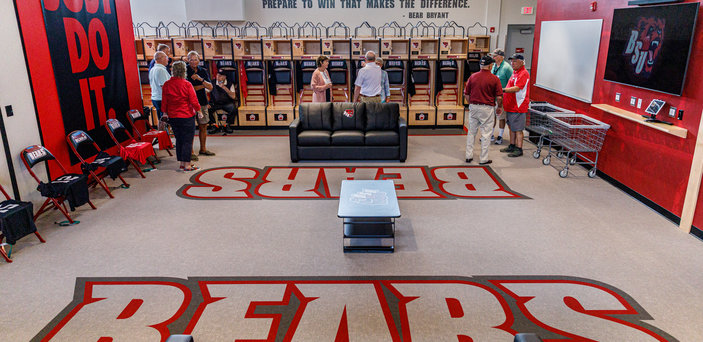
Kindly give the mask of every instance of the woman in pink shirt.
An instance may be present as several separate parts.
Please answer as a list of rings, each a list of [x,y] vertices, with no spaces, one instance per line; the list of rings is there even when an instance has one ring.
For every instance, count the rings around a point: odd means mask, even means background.
[[[162,110],[164,114],[161,120],[167,120],[172,127],[176,141],[176,152],[177,160],[180,161],[180,171],[191,171],[199,169],[195,165],[191,164],[191,157],[195,128],[195,123],[194,118],[196,114],[203,115],[199,112],[200,106],[195,91],[191,83],[185,79],[187,74],[186,63],[179,61],[172,64],[172,77],[164,83],[162,90]]]
[[[332,86],[332,82],[328,73],[327,68],[329,64],[329,59],[325,56],[319,56],[317,59],[317,69],[313,73],[311,79],[311,86],[313,90],[313,95],[312,102],[327,102],[327,92]],[[331,100],[331,94],[330,96],[330,102]]]

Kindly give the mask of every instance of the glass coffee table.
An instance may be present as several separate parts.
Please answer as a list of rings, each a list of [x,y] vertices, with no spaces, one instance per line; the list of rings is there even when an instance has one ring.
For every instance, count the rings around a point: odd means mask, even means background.
[[[395,232],[395,219],[401,216],[397,199],[394,182],[390,180],[342,180],[338,212],[338,217],[343,219],[343,252],[386,252],[390,253],[394,252]]]

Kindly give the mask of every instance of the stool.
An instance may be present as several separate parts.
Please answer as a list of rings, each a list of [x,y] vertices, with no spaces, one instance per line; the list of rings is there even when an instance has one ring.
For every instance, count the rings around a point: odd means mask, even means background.
[[[190,335],[172,335],[165,341],[168,342],[194,342],[194,340],[192,336]]]

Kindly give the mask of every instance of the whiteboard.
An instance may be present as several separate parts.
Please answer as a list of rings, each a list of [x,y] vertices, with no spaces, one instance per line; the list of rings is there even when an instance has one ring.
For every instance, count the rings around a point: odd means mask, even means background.
[[[593,91],[602,30],[602,19],[595,20],[543,21],[541,24],[537,70],[535,85],[557,93],[590,103],[592,102]]]

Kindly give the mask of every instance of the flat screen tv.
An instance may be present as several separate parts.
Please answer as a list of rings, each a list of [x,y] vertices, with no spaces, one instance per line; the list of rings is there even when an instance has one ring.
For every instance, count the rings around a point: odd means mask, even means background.
[[[684,4],[615,9],[613,19],[605,72],[605,80],[677,95],[681,95],[686,74],[698,10],[700,2]]]
[[[457,83],[457,71],[455,70],[441,70],[441,79],[444,85],[445,84],[453,84]]]
[[[329,72],[332,83],[333,84],[337,85],[342,84],[346,84],[346,71],[331,71]]]
[[[313,73],[313,71],[303,71],[302,76],[302,80],[303,84],[307,85],[310,84]]]
[[[413,70],[412,73],[414,83],[419,84],[428,84],[429,82],[429,71],[427,70]]]
[[[389,84],[398,85],[404,84],[403,83],[403,78],[404,70],[388,70],[387,72],[388,76]]]
[[[276,79],[276,83],[279,84],[291,84],[291,74],[289,70],[280,71],[276,70],[278,71],[275,71]]]
[[[263,79],[263,71],[259,70],[248,70],[246,71],[247,79],[247,84],[254,85],[259,85],[264,84]]]

